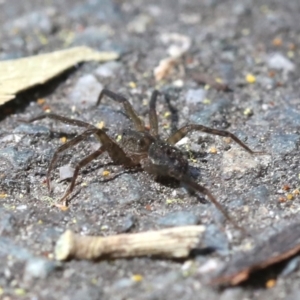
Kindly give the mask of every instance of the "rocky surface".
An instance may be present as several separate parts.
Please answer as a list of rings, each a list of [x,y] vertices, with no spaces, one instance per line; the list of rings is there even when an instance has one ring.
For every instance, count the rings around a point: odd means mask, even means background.
[[[299,21],[300,5],[298,0],[283,1],[235,0],[142,1],[94,0],[81,1],[35,0],[30,1],[0,0],[1,41],[0,59],[5,60],[47,52],[77,45],[87,45],[99,50],[117,51],[120,55],[119,61],[100,65],[94,62],[83,64],[52,82],[21,94],[14,100],[0,108],[0,299],[168,299],[298,299],[300,294],[298,258],[289,261],[281,273],[275,267],[257,275],[245,286],[217,289],[207,284],[206,278],[239,250],[245,251],[255,244],[255,236],[270,229],[281,221],[298,220],[300,211],[299,180],[300,102],[299,98],[300,30]],[[101,156],[81,172],[68,210],[61,210],[51,205],[64,194],[73,167],[79,160],[98,147],[98,142],[91,138],[62,153],[52,175],[53,194],[48,193],[45,179],[47,168],[55,149],[78,134],[82,129],[49,120],[37,121],[32,124],[22,124],[18,119],[27,119],[49,110],[58,114],[83,120],[103,127],[116,140],[123,129],[132,126],[119,105],[107,99],[97,108],[92,107],[102,86],[127,96],[138,114],[147,119],[148,103],[152,91],[156,88],[169,95],[171,108],[161,96],[157,104],[160,134],[164,139],[175,128],[193,122],[232,132],[253,149],[257,151],[265,151],[265,155],[250,155],[229,139],[196,132],[192,133],[177,145],[189,159],[191,176],[210,189],[232,218],[252,234],[252,238],[244,238],[223,216],[214,206],[178,185],[158,182],[144,172],[126,173],[122,166],[111,165],[108,155]],[[146,258],[97,262],[75,261],[60,264],[53,259],[54,244],[67,227],[78,233],[103,236],[124,232],[136,232],[189,224],[203,224],[207,226],[205,242],[210,251],[204,251],[184,262]],[[195,81],[191,73],[205,74],[217,82],[226,83],[232,91],[227,92]]]

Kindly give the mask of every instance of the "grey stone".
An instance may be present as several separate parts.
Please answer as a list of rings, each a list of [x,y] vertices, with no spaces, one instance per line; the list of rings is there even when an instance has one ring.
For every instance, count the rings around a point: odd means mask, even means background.
[[[26,33],[28,34],[34,32],[38,32],[36,31],[46,34],[50,34],[54,29],[54,25],[51,19],[47,13],[48,12],[42,11],[34,11],[36,12],[31,12],[21,17],[9,22],[4,25],[4,29],[8,31],[13,29],[16,30],[16,29],[22,32],[22,33]]]
[[[84,45],[99,49],[100,49],[103,44],[108,38],[107,32],[103,32],[103,31],[96,27],[87,27],[83,32],[77,33],[72,43],[73,46],[77,46]]]
[[[88,187],[87,189],[89,196],[91,202],[104,203],[111,203],[112,200],[111,199],[108,194],[103,192],[103,187],[101,183],[91,183]]]
[[[13,133],[31,134],[36,135],[41,135],[45,134],[46,135],[50,135],[50,129],[45,126],[33,124],[21,124],[13,130]]]
[[[48,277],[50,273],[54,271],[55,269],[59,267],[59,264],[56,262],[44,259],[44,258],[33,257],[26,262],[24,273],[24,280],[29,280],[33,279],[38,278],[44,279]]]
[[[81,77],[78,80],[74,87],[71,91],[69,95],[69,98],[72,103],[76,106],[80,108],[90,107],[96,104],[98,97],[100,93],[103,88],[102,84],[99,83],[95,77],[95,76],[89,74]]]
[[[16,219],[13,215],[12,213],[8,212],[5,210],[0,208],[0,235],[5,235],[3,234],[11,233],[14,231],[16,224]]]
[[[115,1],[107,0],[89,0],[81,4],[76,5],[69,13],[69,15],[77,21],[81,18],[89,17],[91,15],[96,16],[99,22],[99,20],[106,21],[110,21],[118,19],[121,17],[117,5],[113,2]]]
[[[186,102],[186,103],[188,106],[192,105],[196,105],[204,100],[206,96],[207,92],[206,90],[199,88],[201,89],[191,89],[187,91],[185,96]]]
[[[21,150],[19,150],[15,147],[7,147],[1,150],[0,151],[0,157],[4,157],[3,158],[8,160],[13,166],[18,167],[23,167],[27,165],[33,157],[34,156],[34,152],[29,149]]]
[[[207,247],[216,250],[219,254],[226,255],[229,253],[229,249],[230,245],[228,240],[224,232],[220,231],[220,230],[216,225],[212,224],[211,224],[207,226],[207,227],[204,234],[203,244]]]
[[[129,174],[125,174],[120,177],[119,176],[121,182],[117,183],[116,182],[116,186],[120,186],[121,187],[118,192],[117,201],[122,204],[127,204],[135,202],[137,202],[141,199],[142,195],[142,190],[141,185],[137,182],[135,178]]]
[[[74,168],[73,168],[69,165],[65,165],[59,168],[60,180],[62,181],[66,179],[72,178],[74,173]]]
[[[287,58],[280,53],[273,53],[275,54],[271,54],[268,58],[267,56],[267,63],[268,67],[277,70],[282,70],[287,73],[295,70],[295,64],[292,62]]]
[[[300,136],[296,134],[276,134],[271,137],[270,142],[271,147],[273,152],[277,154],[284,154],[288,153],[297,149],[297,144],[300,140]]]
[[[220,99],[204,108],[203,110],[195,112],[191,114],[190,119],[191,122],[204,125],[209,126],[212,116],[219,112],[220,113],[222,113],[231,107],[231,102],[227,99]]]
[[[127,232],[134,227],[136,220],[135,216],[131,215],[126,216],[123,220],[118,231],[121,232]]]
[[[25,261],[33,257],[33,255],[26,249],[22,247],[17,245],[12,239],[5,237],[0,236],[0,256],[5,256],[10,255],[21,261]]]
[[[157,223],[160,225],[168,227],[176,226],[195,225],[198,223],[199,219],[193,212],[187,211],[175,211],[177,212],[172,212],[159,219]]]
[[[300,256],[297,256],[288,261],[286,265],[282,271],[280,275],[284,277],[289,275],[297,269],[299,268],[300,260]]]
[[[253,188],[245,195],[245,198],[251,200],[257,200],[262,203],[267,203],[269,200],[269,191],[266,185],[260,185],[260,186]]]
[[[123,65],[119,62],[112,61],[110,62],[105,63],[98,67],[95,71],[95,75],[97,75],[103,77],[113,77],[121,67]]]

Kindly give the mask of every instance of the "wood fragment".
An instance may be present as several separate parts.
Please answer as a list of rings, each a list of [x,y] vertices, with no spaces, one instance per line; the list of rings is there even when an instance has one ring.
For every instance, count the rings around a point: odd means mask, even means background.
[[[272,234],[266,240],[266,238],[250,251],[237,254],[211,279],[211,284],[215,285],[226,284],[236,285],[248,279],[251,273],[258,270],[264,269],[272,265],[280,262],[300,252],[300,222],[297,222],[284,227]],[[267,231],[261,235],[264,237],[268,235]]]
[[[105,237],[95,236],[83,236],[76,234],[68,230],[62,235],[57,242],[55,250],[55,256],[57,260],[66,260],[70,258],[94,260],[104,258],[122,258],[144,256],[153,256],[169,258],[183,258],[188,256],[191,250],[197,247],[201,241],[201,238],[205,230],[205,226],[185,226],[166,229],[156,231],[152,231],[130,234],[123,234]]]
[[[40,84],[42,84],[72,67],[81,62],[93,60],[100,61],[106,61],[118,59],[118,54],[114,52],[99,52],[87,47],[81,46],[83,47],[76,47],[44,54],[12,60],[0,61],[0,105],[1,105],[14,98],[17,93]]]

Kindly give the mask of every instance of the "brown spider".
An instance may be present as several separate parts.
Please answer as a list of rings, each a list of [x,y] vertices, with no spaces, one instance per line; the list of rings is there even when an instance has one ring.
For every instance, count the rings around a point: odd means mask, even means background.
[[[77,164],[71,181],[60,201],[63,203],[74,189],[76,179],[81,168],[85,166],[103,153],[107,152],[114,164],[122,165],[127,168],[140,168],[150,174],[162,177],[171,177],[184,184],[191,189],[206,195],[209,199],[235,227],[240,228],[230,217],[225,210],[208,189],[192,180],[188,175],[188,162],[181,151],[173,146],[191,131],[199,131],[225,137],[229,137],[251,154],[258,154],[263,152],[254,152],[232,133],[222,130],[209,128],[202,125],[194,124],[190,124],[181,128],[165,140],[160,139],[158,132],[158,125],[156,109],[156,102],[159,92],[155,90],[151,97],[149,114],[150,130],[146,129],[143,121],[139,118],[131,105],[127,99],[107,89],[103,89],[98,98],[96,106],[100,104],[102,97],[106,96],[123,105],[126,112],[134,124],[134,130],[128,129],[122,132],[121,147],[102,130],[88,123],[78,120],[73,119],[50,113],[41,115],[28,120],[27,123],[46,118],[54,119],[72,125],[86,128],[84,132],[59,147],[55,152],[49,166],[47,173],[47,186],[50,192],[50,174],[58,158],[59,153],[77,144],[81,141],[93,134],[98,139],[101,144],[99,149],[85,157]]]

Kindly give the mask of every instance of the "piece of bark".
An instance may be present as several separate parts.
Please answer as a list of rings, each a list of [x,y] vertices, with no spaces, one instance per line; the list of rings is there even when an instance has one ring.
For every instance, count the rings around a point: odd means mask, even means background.
[[[88,259],[92,260],[104,258],[119,258],[145,256],[155,256],[169,258],[183,258],[189,256],[191,250],[196,248],[201,242],[205,227],[200,225],[198,226],[185,226],[153,231],[129,234],[123,234],[105,237],[93,236],[82,236],[71,231],[67,230],[59,239],[56,245],[55,254],[57,260],[66,260],[70,258],[83,259]]]
[[[248,279],[251,273],[258,270],[263,269],[269,266],[280,262],[300,252],[300,221],[289,225],[272,234],[269,238],[265,239],[250,251],[237,254],[211,279],[211,284],[215,285],[218,284],[227,284],[236,285]],[[268,234],[266,233],[261,236],[265,236]]]

